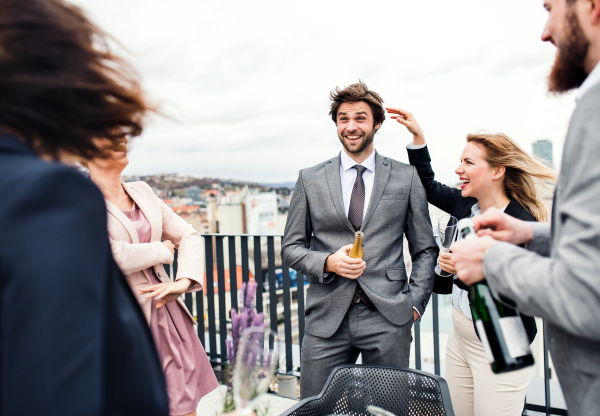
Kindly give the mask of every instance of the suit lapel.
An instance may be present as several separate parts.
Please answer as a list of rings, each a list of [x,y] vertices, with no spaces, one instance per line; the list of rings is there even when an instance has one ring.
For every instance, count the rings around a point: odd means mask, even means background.
[[[139,238],[137,232],[134,225],[122,212],[122,211],[109,201],[105,200],[108,212],[124,226],[130,236],[131,242],[135,244],[139,243]]]
[[[518,218],[523,208],[521,206],[514,198],[511,198],[511,200],[505,210],[504,213],[513,217]]]
[[[338,156],[330,160],[326,167],[326,174],[329,188],[333,203],[342,221],[354,232],[354,228],[346,216],[344,206],[341,186],[340,165],[340,154]]]
[[[370,199],[367,212],[362,224],[361,230],[364,230],[366,225],[372,216],[381,198],[389,178],[391,170],[391,163],[387,157],[380,156],[376,151],[375,154],[375,174],[373,188]]]

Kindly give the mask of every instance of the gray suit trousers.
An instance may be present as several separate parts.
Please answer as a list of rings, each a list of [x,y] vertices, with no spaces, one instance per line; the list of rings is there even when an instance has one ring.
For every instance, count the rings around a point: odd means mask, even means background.
[[[392,324],[376,310],[370,311],[363,302],[351,305],[337,331],[330,338],[323,338],[305,333],[302,346],[301,379],[301,398],[318,395],[322,389],[333,369],[340,365],[355,363],[360,352],[363,364],[391,367],[408,367],[412,338],[411,329],[413,324],[412,320],[400,326]]]

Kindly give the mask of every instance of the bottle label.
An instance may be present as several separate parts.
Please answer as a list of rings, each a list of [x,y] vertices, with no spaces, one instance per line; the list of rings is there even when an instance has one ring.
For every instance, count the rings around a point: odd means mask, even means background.
[[[514,359],[531,354],[528,337],[520,317],[516,316],[504,317],[499,319],[500,326],[502,330],[509,354]]]
[[[483,322],[480,320],[475,320],[475,324],[477,328],[477,331],[482,343],[484,348],[485,354],[490,364],[492,364],[495,362],[491,348],[484,328]]]

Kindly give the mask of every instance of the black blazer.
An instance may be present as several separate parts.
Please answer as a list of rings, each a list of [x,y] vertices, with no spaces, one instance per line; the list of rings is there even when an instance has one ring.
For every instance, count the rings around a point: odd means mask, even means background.
[[[0,134],[0,415],[36,415],[40,414],[73,415],[168,415],[168,400],[163,373],[150,331],[136,300],[112,257],[107,231],[105,202],[97,187],[73,168],[40,160],[26,145],[12,135]]]
[[[410,164],[416,168],[427,195],[428,202],[455,217],[459,220],[465,218],[470,217],[472,206],[477,203],[477,199],[472,197],[462,197],[461,190],[447,186],[434,180],[434,173],[431,166],[431,159],[427,146],[420,149],[407,149]],[[434,292],[444,294],[452,293],[452,284],[454,283],[462,289],[468,289],[468,286],[457,279],[452,280],[448,278],[443,278],[436,276],[436,280],[434,286]],[[534,217],[521,206],[515,199],[512,199],[504,212],[509,215],[524,221],[536,221]],[[537,333],[537,326],[533,317],[526,316],[521,314],[522,320],[528,335],[530,343],[534,340]],[[507,298],[502,297],[501,301],[511,305],[515,305],[513,301]]]

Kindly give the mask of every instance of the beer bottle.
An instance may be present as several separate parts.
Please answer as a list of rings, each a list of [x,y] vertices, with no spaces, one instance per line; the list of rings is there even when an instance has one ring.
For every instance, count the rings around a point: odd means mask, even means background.
[[[513,371],[533,365],[534,359],[530,349],[529,340],[520,316],[517,310],[493,298],[492,293],[486,281],[484,280],[471,286],[469,295],[470,305],[472,316],[488,360],[494,373],[501,373]],[[459,221],[458,226],[459,235],[464,239],[477,237],[472,220],[467,218]]]
[[[357,258],[364,259],[364,254],[362,245],[362,241],[364,236],[363,232],[359,231],[358,230],[355,234],[355,241],[353,246],[351,250],[350,249],[349,257],[353,258]]]

